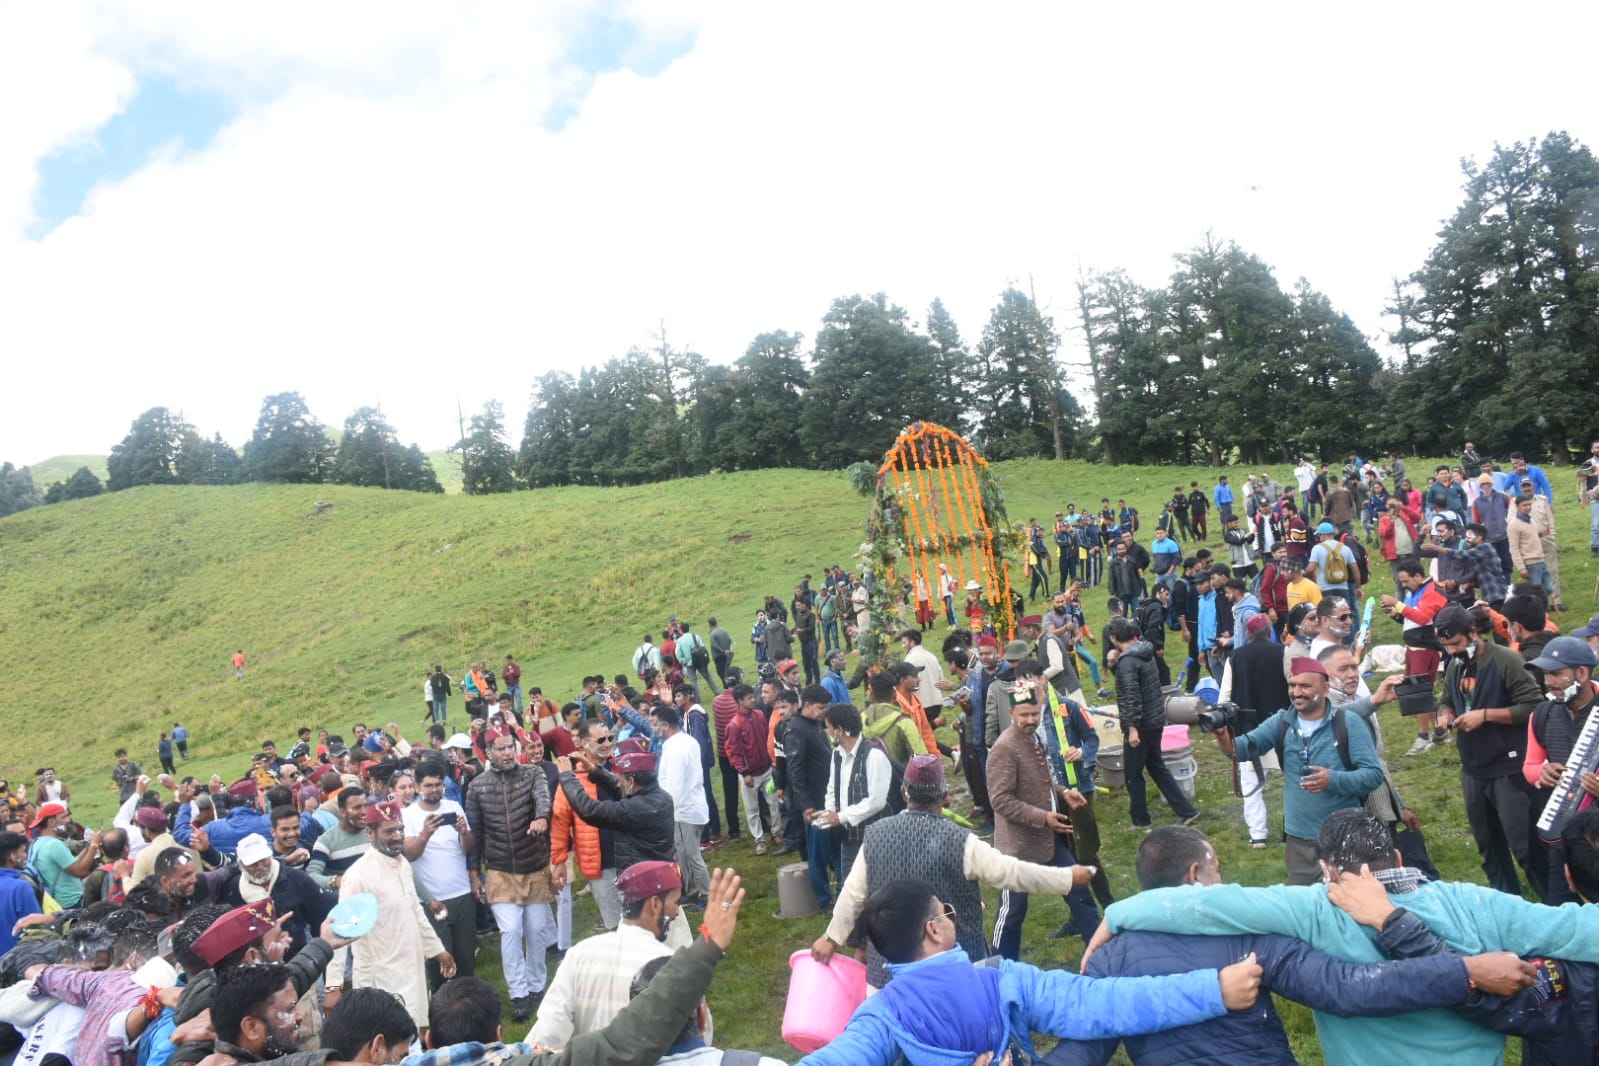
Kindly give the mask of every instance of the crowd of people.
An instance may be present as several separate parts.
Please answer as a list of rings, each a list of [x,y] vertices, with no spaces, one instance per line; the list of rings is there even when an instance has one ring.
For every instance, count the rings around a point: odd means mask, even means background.
[[[1524,1035],[1523,1062],[1593,1062],[1599,1038],[1599,816],[1588,714],[1599,694],[1599,619],[1561,635],[1549,484],[1517,455],[1503,473],[1467,446],[1458,472],[1442,466],[1416,491],[1396,456],[1373,465],[1352,454],[1340,477],[1302,462],[1287,486],[1263,472],[1172,495],[1149,531],[1125,500],[1085,516],[1068,503],[1050,533],[1029,522],[1030,596],[1050,603],[1005,635],[956,612],[947,568],[906,582],[900,611],[884,619],[865,612],[871,579],[833,567],[762,604],[745,646],[711,617],[702,632],[675,616],[645,635],[622,673],[587,675],[560,704],[524,681],[515,655],[423,672],[423,736],[357,721],[347,734],[304,726],[283,750],[269,738],[236,778],[179,776],[190,738],[180,724],[159,737],[154,779],[120,748],[109,775],[120,804],[109,829],[86,831],[72,819],[70,787],[42,767],[30,791],[0,783],[0,1042],[17,1063],[311,1063],[758,1062],[759,1055],[719,1050],[703,994],[733,935],[742,899],[738,876],[707,861],[743,836],[756,856],[803,862],[828,928],[809,948],[820,963],[859,950],[874,991],[840,1036],[804,1061],[849,1063],[1026,1061],[1036,1032],[1059,1039],[1046,1063],[1105,1063],[1121,1044],[1135,1061],[1293,1061],[1267,990],[1312,1006],[1329,1063],[1416,1051],[1497,1063],[1508,1033]],[[1267,781],[1280,769],[1285,887],[1225,887],[1215,849],[1163,755],[1163,730],[1194,690],[1233,763],[1249,844],[1270,848]],[[1489,887],[1444,882],[1384,758],[1379,708],[1396,703],[1419,724],[1411,755],[1456,745],[1466,813]],[[1105,731],[1121,746],[1140,893],[1118,902],[1103,868],[1098,771]],[[1083,940],[1085,975],[1035,968],[1020,958],[1031,895],[1060,894],[1067,918],[1048,936]],[[1358,622],[1376,554],[1395,585],[1379,603],[1402,627],[1401,668],[1370,690],[1370,617]],[[512,1021],[532,1023],[523,1043],[502,1044],[500,993],[476,974],[479,935],[497,935]],[[896,643],[891,663],[851,662],[862,629],[877,625]],[[572,927],[574,894],[591,895],[599,918],[586,937]],[[1082,597],[1103,582],[1109,595],[1096,639]],[[1172,822],[1157,826],[1145,779],[1165,798]],[[1580,474],[1584,503],[1599,500],[1599,470]],[[1213,509],[1225,563],[1205,548]],[[999,889],[999,907],[986,913],[982,887]]]

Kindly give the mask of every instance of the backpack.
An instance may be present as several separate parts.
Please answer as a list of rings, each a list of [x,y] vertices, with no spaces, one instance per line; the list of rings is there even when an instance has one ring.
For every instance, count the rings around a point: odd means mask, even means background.
[[[1151,634],[1151,630],[1158,630],[1163,621],[1162,610],[1157,600],[1149,599],[1140,603],[1134,615],[1134,620],[1138,625],[1144,638],[1152,643],[1164,644],[1163,634],[1161,639],[1158,643]]]
[[[1358,583],[1363,586],[1369,582],[1369,556],[1361,542],[1351,534],[1346,533],[1340,538],[1340,542],[1347,545],[1356,559],[1356,570],[1358,577]]]
[[[1335,746],[1345,771],[1352,772],[1355,768],[1349,748],[1346,714],[1342,708],[1330,707]],[[1289,719],[1283,716],[1280,720],[1275,750],[1278,758],[1279,766],[1285,766],[1283,759],[1285,741],[1289,726]],[[1376,744],[1376,727],[1369,719],[1360,718],[1371,735],[1374,745]],[[1386,774],[1384,780],[1372,793],[1388,788]],[[1401,805],[1395,803],[1396,809]]]
[[[648,665],[648,645],[643,645],[639,650],[634,661],[635,673],[641,680],[644,676],[644,672]]]
[[[1323,574],[1328,585],[1343,585],[1349,582],[1349,565],[1341,549],[1341,542],[1335,541],[1327,548],[1327,559]]]
[[[906,806],[902,790],[905,766],[894,759],[881,738],[872,738],[871,743],[884,754],[891,768],[888,802],[885,809],[892,815],[904,811]],[[909,721],[901,712],[899,718],[903,721]]]
[[[1252,577],[1249,586],[1249,593],[1258,597],[1263,586],[1263,581],[1265,574],[1265,568],[1262,568]]]
[[[1177,588],[1180,584],[1185,590],[1183,601],[1185,608],[1189,598],[1192,594],[1192,583],[1187,577],[1179,577],[1173,584],[1173,593],[1171,601],[1167,608],[1166,619],[1167,628],[1172,631],[1181,631],[1184,615],[1178,606]]]
[[[449,682],[444,674],[441,672],[432,675],[430,679],[430,687],[436,701],[448,697]]]

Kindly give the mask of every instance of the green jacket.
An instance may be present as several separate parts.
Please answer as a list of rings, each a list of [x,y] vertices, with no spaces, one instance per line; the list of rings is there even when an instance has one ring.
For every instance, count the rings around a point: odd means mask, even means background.
[[[877,739],[882,741],[892,759],[902,765],[906,763],[912,755],[927,753],[925,744],[916,726],[896,704],[874,703],[868,705],[863,715],[862,736],[869,740]]]
[[[1104,918],[1111,931],[1145,930],[1196,935],[1279,934],[1304,940],[1314,947],[1349,962],[1379,962],[1385,958],[1367,931],[1327,901],[1325,886],[1276,886],[1261,888],[1222,885],[1149,890],[1111,905]],[[1581,962],[1599,962],[1599,906],[1564,905],[1553,909],[1475,884],[1428,882],[1395,898],[1456,951],[1465,955],[1504,950],[1526,957],[1546,956]],[[1382,1018],[1342,1018],[1319,1012],[1315,1016],[1327,1066],[1369,1066],[1373,1063],[1425,1057],[1450,1066],[1501,1066],[1506,1037],[1440,1009]]]

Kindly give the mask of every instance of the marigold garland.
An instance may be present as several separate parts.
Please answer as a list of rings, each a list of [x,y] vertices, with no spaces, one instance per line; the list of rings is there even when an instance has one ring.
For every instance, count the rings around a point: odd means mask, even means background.
[[[917,575],[924,581],[935,604],[939,604],[937,564],[948,563],[957,585],[956,608],[964,606],[964,583],[976,579],[983,587],[981,601],[986,620],[1004,641],[1013,638],[1015,627],[1008,555],[1025,543],[1025,530],[1009,525],[1001,489],[986,460],[958,433],[932,422],[917,422],[900,433],[878,468],[876,498],[858,559],[873,580],[868,603],[872,624],[861,640],[866,659],[884,666],[900,658],[885,638],[885,629],[897,629],[902,597],[914,589]]]

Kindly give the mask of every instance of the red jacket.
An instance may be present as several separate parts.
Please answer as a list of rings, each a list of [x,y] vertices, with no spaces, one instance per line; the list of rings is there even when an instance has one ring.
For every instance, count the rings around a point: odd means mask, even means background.
[[[712,709],[713,728],[717,752],[725,758],[726,752],[726,740],[728,727],[736,713],[737,703],[730,691],[725,689],[714,697]]]
[[[1437,587],[1436,581],[1428,581],[1424,588],[1421,596],[1414,606],[1406,606],[1402,608],[1402,614],[1405,620],[1418,626],[1432,625],[1437,613],[1448,605],[1449,601]]]
[[[1399,557],[1395,545],[1394,520],[1391,513],[1385,513],[1379,518],[1378,526],[1381,554],[1386,561],[1393,562]],[[1401,504],[1400,515],[1418,553],[1422,538],[1419,531],[1422,515],[1411,507]]]
[[[728,761],[740,775],[758,776],[771,769],[773,761],[768,749],[767,725],[765,717],[759,710],[752,710],[748,715],[738,714],[730,721],[726,734]]]
[[[1289,609],[1287,599],[1288,573],[1274,563],[1267,563],[1262,574],[1259,597],[1263,609],[1276,610],[1279,620],[1285,620]]]

